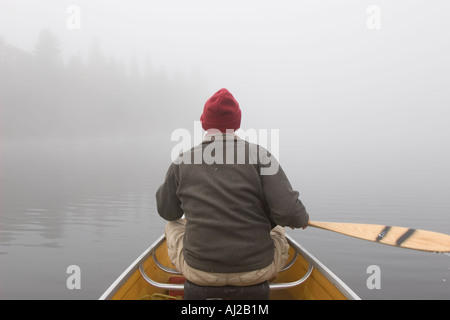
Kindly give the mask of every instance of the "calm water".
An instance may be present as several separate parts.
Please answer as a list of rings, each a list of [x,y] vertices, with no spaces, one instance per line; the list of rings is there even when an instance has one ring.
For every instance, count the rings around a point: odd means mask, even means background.
[[[170,160],[171,138],[129,141],[125,140],[2,143],[0,155],[0,299],[97,299],[126,267],[163,232],[164,222],[157,214],[154,194],[163,179]],[[450,233],[450,158],[446,150],[431,148],[415,155],[413,147],[400,150],[388,147],[371,152],[355,148],[339,149],[330,146],[319,158],[312,147],[305,145],[300,154],[299,149],[283,152],[280,160],[294,187],[299,190],[313,220],[389,224]],[[321,230],[309,228],[305,230],[288,230],[289,234],[339,276],[364,299],[450,299],[450,255],[429,253],[401,249],[355,239]],[[67,269],[71,265],[78,265],[81,270],[81,290],[69,290],[66,285]],[[369,275],[366,271],[370,265],[379,265],[381,272],[381,289],[369,290],[365,284]]]

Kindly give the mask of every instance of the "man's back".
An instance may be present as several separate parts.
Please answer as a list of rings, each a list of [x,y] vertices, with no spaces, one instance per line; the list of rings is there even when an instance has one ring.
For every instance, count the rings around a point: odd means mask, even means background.
[[[298,199],[298,194],[292,190],[281,168],[272,176],[261,175],[261,166],[267,166],[268,152],[263,148],[240,139],[236,135],[217,134],[179,157],[184,160],[171,165],[165,183],[157,193],[158,209],[162,217],[168,220],[179,219],[184,213],[187,221],[184,242],[184,256],[190,267],[209,272],[233,273],[259,269],[268,266],[273,260],[273,242],[270,236],[270,231],[275,223],[290,223],[304,207]],[[282,203],[266,203],[266,193],[271,193],[269,199],[284,197],[289,194],[294,207],[284,208]],[[176,199],[167,198],[169,189],[176,190]],[[271,210],[282,214],[272,216]],[[286,194],[276,195],[282,191]],[[301,226],[303,221],[296,222]]]

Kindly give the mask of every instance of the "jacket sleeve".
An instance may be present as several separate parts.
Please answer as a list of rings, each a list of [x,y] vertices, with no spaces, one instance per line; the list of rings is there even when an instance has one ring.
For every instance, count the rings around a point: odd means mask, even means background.
[[[172,163],[167,172],[164,183],[160,186],[156,193],[157,210],[160,216],[167,221],[171,221],[179,219],[183,216],[183,211],[181,207],[181,202],[177,195],[177,191],[179,180],[179,176],[178,165]]]
[[[277,163],[275,158],[271,156],[271,160],[276,162],[277,169],[276,173],[261,175],[262,186],[271,218],[277,224],[281,226],[288,226],[292,228],[300,228],[307,225],[309,219],[309,215],[299,198],[299,193],[293,189],[281,166]],[[271,164],[273,167],[274,163]]]

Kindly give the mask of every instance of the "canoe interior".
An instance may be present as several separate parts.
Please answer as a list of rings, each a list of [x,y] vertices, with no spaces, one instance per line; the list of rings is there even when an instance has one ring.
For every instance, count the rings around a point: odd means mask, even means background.
[[[305,282],[298,286],[291,288],[279,290],[272,290],[270,300],[346,300],[347,298],[335,284],[333,279],[329,280],[321,271],[319,267],[315,267],[309,278]],[[147,283],[142,277],[136,264],[121,281],[116,285],[115,292],[111,292],[110,300],[135,300],[168,298],[168,296],[182,298],[182,293],[169,291],[164,289],[157,288]],[[299,279],[306,274],[308,266],[308,259],[307,261],[300,251],[300,254],[293,265],[285,271],[280,272],[274,283],[279,282],[291,282]],[[151,254],[147,254],[144,258],[143,266],[147,274],[154,280],[161,283],[173,282],[183,278],[179,275],[174,275],[161,270],[155,263]],[[167,267],[174,268],[168,257],[166,244],[165,240],[161,240],[160,245],[154,248],[158,261]],[[289,262],[295,253],[295,249],[291,245]]]

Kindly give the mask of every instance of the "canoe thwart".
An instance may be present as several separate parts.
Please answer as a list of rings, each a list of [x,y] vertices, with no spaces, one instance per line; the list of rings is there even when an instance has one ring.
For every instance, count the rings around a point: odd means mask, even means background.
[[[291,282],[279,283],[270,283],[270,289],[273,290],[278,290],[285,289],[297,286],[301,284],[307,280],[311,274],[314,268],[314,266],[312,263],[308,262],[308,268],[306,273],[303,277],[296,281]]]
[[[179,284],[163,283],[157,282],[151,279],[146,273],[143,266],[142,262],[140,265],[139,263],[139,270],[142,276],[146,282],[155,287],[168,290],[184,291],[184,284]]]
[[[184,284],[180,284],[164,283],[157,282],[151,279],[146,273],[143,266],[143,262],[139,266],[139,270],[144,280],[151,285],[158,288],[168,290],[184,291]],[[314,265],[308,261],[308,268],[306,273],[303,277],[296,281],[283,283],[270,283],[269,285],[271,290],[279,290],[294,287],[299,285],[306,281],[309,277],[314,269]]]
[[[299,255],[299,250],[296,248],[293,249],[295,250],[293,258],[282,268],[280,272],[282,272],[288,270],[296,261]]]
[[[182,273],[175,269],[166,266],[161,263],[158,259],[156,254],[156,250],[152,252],[152,257],[157,267],[166,272],[170,274],[181,275],[181,274]],[[288,270],[296,261],[299,255],[299,252],[297,248],[294,248],[294,255],[292,259],[284,266],[280,272],[282,272]]]
[[[170,274],[181,275],[181,274],[182,273],[175,269],[164,266],[166,265],[161,264],[157,258],[156,254],[156,250],[152,252],[152,257],[157,267],[158,267],[162,270]]]

